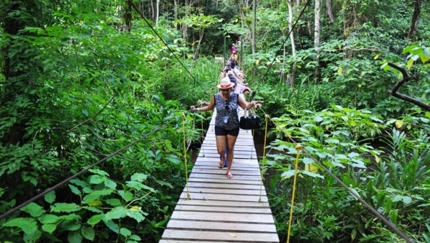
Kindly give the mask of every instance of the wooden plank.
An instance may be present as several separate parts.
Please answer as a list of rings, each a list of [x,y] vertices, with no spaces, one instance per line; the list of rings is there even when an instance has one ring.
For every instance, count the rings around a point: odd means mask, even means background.
[[[196,164],[200,162],[217,161],[219,161],[219,155],[217,154],[218,155],[204,156],[199,156],[196,161]],[[246,163],[250,165],[258,165],[258,163],[256,160],[256,158],[251,159],[247,158],[234,158],[233,161],[238,162]]]
[[[233,158],[248,158],[252,159],[253,158],[257,159],[258,157],[256,153],[251,151],[234,151],[234,155]],[[207,157],[212,157],[216,158],[217,156],[219,159],[219,154],[217,151],[207,150],[209,151],[200,152],[198,155],[198,157],[204,157],[209,156]]]
[[[260,168],[255,166],[252,166],[252,167],[246,164],[242,164],[239,162],[233,161],[233,165],[232,169],[233,169],[236,171],[258,171],[260,174]],[[220,170],[222,169],[218,168],[218,163],[214,162],[203,162],[205,163],[200,162],[200,163],[194,165],[193,168],[213,170]]]
[[[214,183],[194,182],[190,182],[189,180],[188,185],[188,187],[191,188],[227,188],[232,189],[251,190],[260,190],[261,186],[260,184],[256,185],[239,184],[219,183]],[[264,191],[264,186],[263,189]]]
[[[219,183],[223,183],[239,185],[261,185],[261,179],[260,181],[252,180],[241,180],[243,181],[237,180],[226,180],[228,179],[224,176],[221,176],[221,178],[213,178],[195,177],[190,177],[189,176],[188,181],[193,182],[200,182]]]
[[[189,189],[188,191],[192,193],[205,193],[218,194],[237,195],[260,195],[260,191],[261,190],[245,190],[239,189],[219,188],[213,188],[195,187],[189,187]],[[265,191],[263,189],[261,192],[262,195],[265,195]]]
[[[170,230],[164,233],[163,236],[166,239],[181,239],[205,241],[212,240],[212,243],[214,239],[219,242],[276,242],[278,243],[279,241],[277,234],[271,233],[243,233],[233,232],[235,233],[224,231],[226,232],[202,231],[180,230]]]
[[[162,236],[161,243],[165,243],[226,242],[279,242],[265,189],[262,183],[260,167],[254,146],[252,131],[241,130],[236,143],[232,167],[233,179],[226,179],[226,168],[218,169],[219,157],[216,147],[216,139],[214,133],[214,114],[187,183],[178,201],[174,211]]]
[[[234,170],[232,170],[233,178],[228,180],[231,183],[235,183],[235,182],[240,180],[257,181],[257,182],[261,181],[261,177],[259,176],[251,176],[245,175],[235,174]],[[191,178],[203,178],[208,179],[227,180],[226,176],[225,173],[221,174],[214,175],[212,174],[201,174],[193,173],[188,177]]]
[[[251,202],[231,201],[210,200],[198,200],[188,199],[184,197],[179,200],[177,205],[182,205],[203,206],[215,206],[230,207],[251,208],[269,208],[269,204],[266,202],[268,201],[256,202],[257,201]],[[184,195],[186,194],[181,194]]]
[[[170,218],[175,219],[194,220],[213,221],[232,222],[251,223],[273,223],[273,216],[270,214],[254,214],[232,213],[227,214],[222,212],[207,212],[203,213],[191,211],[177,211],[175,210]]]
[[[181,194],[180,198],[188,199],[187,195],[191,196],[191,200],[203,200],[208,201],[212,200],[231,201],[252,202],[259,202],[260,198],[262,202],[267,202],[268,200],[266,196],[264,195],[261,196],[257,195],[237,195],[219,194],[205,193],[201,193],[189,192],[185,191]]]
[[[215,168],[205,168],[195,167],[192,169],[192,173],[212,174],[225,174],[225,172],[223,169]],[[259,170],[242,170],[239,168],[238,168],[234,170],[236,176],[237,175],[249,175],[260,176],[261,174]],[[238,166],[237,165],[233,163],[234,166]]]
[[[234,213],[245,213],[262,214],[266,214],[271,215],[271,211],[270,208],[262,207],[263,208],[237,207],[215,206],[198,206],[192,205],[194,206],[186,205],[178,205],[175,207],[175,211],[184,211],[205,212],[213,212]]]
[[[188,230],[186,229],[207,230],[223,231],[238,232],[259,232],[272,233],[276,233],[276,227],[272,224],[256,224],[240,223],[218,222],[196,221],[180,220],[172,219],[168,224],[167,228],[179,229]]]

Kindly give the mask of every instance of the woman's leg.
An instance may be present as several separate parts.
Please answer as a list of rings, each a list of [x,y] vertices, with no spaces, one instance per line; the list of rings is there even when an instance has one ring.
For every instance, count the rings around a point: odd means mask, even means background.
[[[228,165],[226,174],[228,179],[232,179],[233,176],[231,172],[231,168],[234,155],[234,148],[237,138],[239,130],[239,128],[236,129],[238,130],[227,135],[227,154]]]
[[[220,159],[219,168],[223,168],[224,166],[225,159],[226,147],[227,147],[226,145],[227,139],[226,135],[221,135],[223,136],[217,135],[216,137],[217,151],[220,156]]]

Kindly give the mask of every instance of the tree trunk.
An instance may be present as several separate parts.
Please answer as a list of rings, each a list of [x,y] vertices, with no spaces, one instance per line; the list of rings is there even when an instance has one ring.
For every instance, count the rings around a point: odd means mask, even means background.
[[[158,26],[159,14],[159,10],[160,0],[156,0],[156,6],[155,21],[155,25]]]
[[[289,26],[289,36],[291,43],[291,52],[293,59],[295,59],[296,51],[294,38],[293,25],[293,11],[292,7],[291,0],[287,0],[288,9],[289,13],[289,20],[288,18]],[[287,76],[287,85],[293,87],[295,83],[295,70],[296,68],[295,61],[291,70],[291,74]]]
[[[332,8],[332,4],[331,0],[326,0],[326,4],[327,14],[329,18],[331,23],[334,23],[335,21],[335,19]]]
[[[256,33],[255,34],[256,28],[256,0],[253,0],[253,25],[251,34],[252,38],[252,54],[254,58],[256,51],[255,35]]]
[[[314,73],[315,77],[315,82],[318,83],[320,78],[319,61],[319,53],[320,33],[321,29],[320,22],[320,4],[321,4],[320,0],[315,0],[315,18],[314,41],[314,47],[316,55],[315,62],[316,60],[316,65]]]
[[[151,3],[151,19],[154,20],[155,19],[155,15],[154,2],[152,0],[150,1]]]
[[[133,9],[131,0],[127,0],[125,10],[124,18],[125,26],[125,30],[126,32],[130,32],[131,31],[132,13]]]
[[[174,20],[175,22],[178,18],[178,10],[179,6],[177,5],[179,5],[178,0],[174,0]]]
[[[411,39],[415,30],[417,21],[418,21],[420,14],[421,0],[415,0],[415,4],[414,11],[412,18],[410,27],[408,33],[407,39]]]
[[[204,28],[202,28],[199,32],[199,38],[196,48],[194,52],[194,60],[196,60],[198,58],[199,54],[200,46],[204,36]]]
[[[185,12],[183,17],[187,17],[190,13],[191,12],[191,8],[192,2],[189,1],[191,0],[185,0]],[[182,38],[187,41],[188,39],[188,26],[185,24],[183,24],[182,27]]]

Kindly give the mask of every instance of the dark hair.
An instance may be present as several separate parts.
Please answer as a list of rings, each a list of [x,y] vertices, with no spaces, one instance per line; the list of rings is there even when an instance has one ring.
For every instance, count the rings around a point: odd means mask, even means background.
[[[228,62],[232,64],[231,65],[232,67],[237,66],[237,60],[234,58],[230,58]]]

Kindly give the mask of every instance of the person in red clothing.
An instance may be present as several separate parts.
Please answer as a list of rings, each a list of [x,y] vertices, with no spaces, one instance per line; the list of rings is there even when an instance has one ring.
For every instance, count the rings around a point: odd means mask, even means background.
[[[237,48],[235,44],[233,43],[231,48],[232,50],[232,54],[236,54],[237,52]]]

